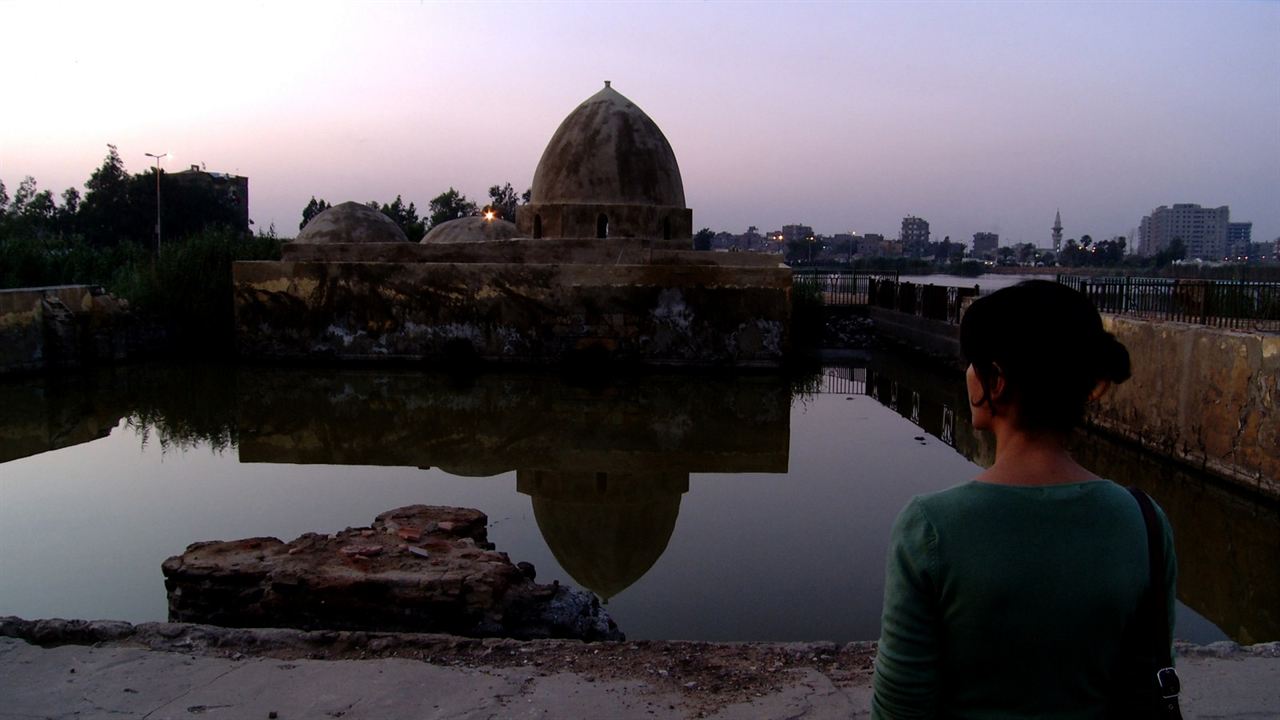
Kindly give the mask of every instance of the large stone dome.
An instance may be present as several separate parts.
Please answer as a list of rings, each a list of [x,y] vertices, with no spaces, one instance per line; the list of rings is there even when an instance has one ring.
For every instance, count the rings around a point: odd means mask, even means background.
[[[658,125],[630,100],[606,84],[604,88],[581,104],[565,118],[548,143],[534,175],[531,197],[531,203],[643,205],[684,208],[685,200],[681,176],[674,152]]]
[[[658,126],[630,100],[611,88],[607,80],[604,88],[586,100],[565,118],[550,140],[535,172],[529,203],[518,208],[516,222],[519,232],[531,238],[642,238],[666,241],[673,250],[687,246],[692,236],[692,211],[686,208],[681,176],[672,148]]]
[[[322,244],[343,243],[376,243],[409,242],[403,231],[386,215],[363,204],[347,201],[331,207],[312,218],[293,241],[297,243]]]

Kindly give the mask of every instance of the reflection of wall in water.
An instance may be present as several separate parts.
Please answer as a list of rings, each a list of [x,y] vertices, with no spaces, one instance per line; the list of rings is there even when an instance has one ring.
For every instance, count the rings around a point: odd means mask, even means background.
[[[865,393],[981,466],[988,467],[994,460],[994,442],[989,433],[976,431],[972,427],[967,395],[962,382],[957,381],[949,374],[942,376],[935,370],[922,369],[906,364],[892,364],[880,361],[867,368],[854,368],[846,370],[856,378],[860,376]]]
[[[1098,476],[1146,490],[1164,508],[1173,527],[1179,558],[1178,598],[1240,643],[1280,640],[1280,536],[1280,506],[1263,498],[1241,493],[1189,468],[1148,454],[1122,441],[1081,429],[1072,438],[1072,453],[1083,465]],[[972,429],[963,382],[882,363],[869,369],[853,368],[827,372],[827,391],[855,394],[860,389],[946,443],[947,432],[955,440],[949,444],[978,465],[989,466],[994,459],[994,441],[990,434]]]
[[[646,573],[664,552],[676,524],[682,494],[688,490],[689,473],[669,472],[567,472],[520,470],[517,474],[517,491],[530,496],[535,518],[542,536],[561,567],[577,582],[607,601],[631,585]]]
[[[484,375],[464,384],[445,375],[346,370],[325,372],[280,370],[244,372],[239,380],[239,452],[241,461],[439,467],[460,475],[490,475],[522,468],[580,471],[639,467],[686,472],[786,472],[789,446],[790,388],[784,377],[748,376],[714,379],[703,376],[651,375],[592,386],[575,385],[552,375]]]
[[[1151,494],[1167,514],[1173,528],[1179,564],[1178,597],[1240,644],[1280,640],[1280,504],[1248,495],[1171,462],[1158,459],[1127,444],[1092,432],[1078,431],[1073,439],[1072,451],[1077,460],[1094,473],[1124,485],[1133,485]]]
[[[455,475],[490,475],[516,470],[518,491],[530,497],[537,525],[558,563],[576,582],[608,600],[642,577],[665,551],[678,517],[681,497],[689,488],[689,473],[786,472],[788,465],[791,391],[786,377],[766,376],[647,375],[584,387],[550,375],[484,375],[462,384],[445,375],[345,370],[323,372],[279,370],[247,372],[240,382],[240,457],[243,462],[266,462],[435,466]]]
[[[0,463],[80,444],[106,437],[129,410],[122,393],[124,384],[119,373],[108,370],[67,377],[34,378],[10,381],[0,384]]]

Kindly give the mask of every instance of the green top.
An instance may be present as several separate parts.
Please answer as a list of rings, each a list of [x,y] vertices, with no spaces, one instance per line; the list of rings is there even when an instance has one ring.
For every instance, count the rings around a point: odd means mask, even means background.
[[[1128,491],[1108,480],[1037,487],[1014,487],[973,481],[945,491],[914,498],[900,514],[893,529],[887,563],[882,628],[874,680],[873,718],[1078,718],[1103,716],[1108,698],[1121,683],[1122,639],[1133,621],[1149,577],[1146,531],[1140,508]],[[1170,527],[1164,513],[1156,508],[1164,530],[1169,616],[1172,624],[1176,564]]]

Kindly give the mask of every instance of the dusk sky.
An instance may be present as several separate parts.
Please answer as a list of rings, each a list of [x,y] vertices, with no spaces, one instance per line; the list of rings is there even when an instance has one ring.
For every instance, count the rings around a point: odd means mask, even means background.
[[[248,176],[254,227],[293,237],[307,199],[413,201],[424,215],[429,200],[452,185],[482,204],[492,183],[528,188],[543,148],[562,119],[608,80],[658,122],[676,152],[695,226],[735,232],[802,222],[825,234],[852,230],[896,236],[904,214],[929,219],[935,236],[970,242],[974,231],[999,231],[1002,244],[1026,241],[1048,246],[1055,209],[1061,209],[1066,237],[1129,235],[1158,204],[1230,205],[1232,221],[1253,221],[1255,242],[1280,237],[1280,3],[732,3],[558,4],[104,2],[0,2],[0,51],[5,59],[4,112],[0,114],[0,176],[11,194],[27,174],[55,193],[82,184],[114,143],[132,173],[151,165],[144,153],[171,152],[170,171],[195,165]]]

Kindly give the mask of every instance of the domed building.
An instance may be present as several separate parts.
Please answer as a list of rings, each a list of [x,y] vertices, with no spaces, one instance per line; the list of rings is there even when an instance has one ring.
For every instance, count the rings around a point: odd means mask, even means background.
[[[530,202],[517,210],[517,225],[524,236],[534,238],[583,238],[644,237],[671,240],[692,240],[692,211],[687,208],[680,171],[672,148],[657,124],[638,106],[606,83],[604,88],[578,106],[559,126],[545,149],[533,178]]]
[[[381,212],[363,204],[349,201],[333,206],[319,213],[308,222],[293,242],[304,244],[374,243],[390,243],[409,242],[403,231],[388,217]]]
[[[236,262],[233,268],[238,351],[247,357],[454,361],[461,357],[482,361],[548,365],[620,362],[668,366],[779,367],[790,349],[791,270],[771,254],[696,252],[692,247],[692,219],[675,153],[660,128],[646,113],[608,84],[575,108],[552,134],[534,174],[529,203],[516,209],[516,224],[470,217],[441,224],[419,242],[409,242],[389,218],[356,203],[344,203],[316,217],[293,242],[283,246],[281,261]]]

